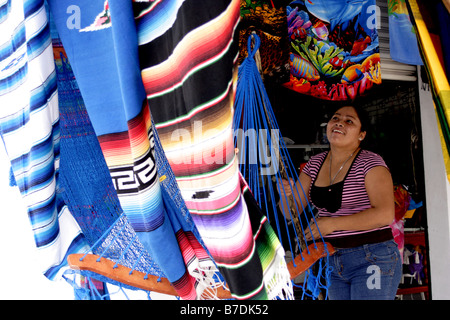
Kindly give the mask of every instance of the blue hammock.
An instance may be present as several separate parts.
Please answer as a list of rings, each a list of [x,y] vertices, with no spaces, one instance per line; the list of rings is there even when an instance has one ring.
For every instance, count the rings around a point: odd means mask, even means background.
[[[93,254],[110,259],[143,273],[160,277],[165,277],[163,272],[136,238],[136,234],[126,218],[122,210],[94,130],[91,124],[85,108],[83,99],[79,90],[70,65],[64,55],[60,54],[56,68],[58,87],[60,114],[61,136],[61,156],[64,160],[60,167],[60,193],[83,232]],[[82,274],[91,283],[95,281],[114,284],[127,289],[137,289],[87,271],[76,270],[67,270],[64,276],[69,283],[75,288],[75,299],[105,299],[110,296],[106,293],[100,293],[94,284],[84,288],[75,282],[76,274]],[[59,39],[52,39],[55,47],[61,46]]]
[[[310,253],[310,247],[304,241],[305,236],[304,231],[310,227],[310,221],[315,222],[314,209],[310,203],[300,204],[305,208],[302,214],[298,216],[299,209],[296,202],[286,196],[286,191],[281,183],[281,179],[289,179],[298,180],[298,174],[291,160],[280,131],[260,74],[255,59],[260,43],[260,38],[254,33],[247,39],[248,55],[239,68],[235,101],[234,128],[234,135],[235,147],[239,149],[239,155],[240,171],[248,183],[257,201],[265,213],[272,226],[277,232],[279,238],[286,251],[290,251],[294,258],[300,256],[303,262]],[[325,281],[329,275],[328,258],[330,254],[322,237],[321,240],[312,240],[313,248],[322,243],[327,254],[322,258],[307,271],[302,287],[303,297],[308,296],[314,298],[319,296],[321,289],[327,292],[327,285]],[[277,204],[282,196],[289,205],[290,209],[281,209]],[[295,185],[295,190],[291,190],[292,194],[304,194],[304,190],[298,190]],[[282,190],[278,191],[279,182]]]

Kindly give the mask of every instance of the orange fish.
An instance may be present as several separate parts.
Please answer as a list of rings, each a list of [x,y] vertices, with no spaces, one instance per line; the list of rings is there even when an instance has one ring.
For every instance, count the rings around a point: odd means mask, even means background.
[[[363,39],[362,38],[355,41],[355,43],[354,43],[350,54],[351,56],[355,56],[361,54],[367,47],[371,42],[371,38],[369,36],[365,36],[367,37]]]
[[[349,67],[345,70],[345,71],[341,79],[341,83],[345,83],[349,84],[357,82],[363,79],[364,78],[364,74],[361,70],[361,65],[354,65]]]
[[[329,60],[329,62],[330,64],[337,68],[341,68],[345,67],[345,66],[347,63],[343,61],[343,60],[336,56]]]

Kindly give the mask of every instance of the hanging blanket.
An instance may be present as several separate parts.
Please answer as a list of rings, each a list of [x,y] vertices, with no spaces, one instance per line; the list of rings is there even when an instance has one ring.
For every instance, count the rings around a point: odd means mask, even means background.
[[[381,83],[380,62],[378,35],[376,27],[376,9],[375,0],[316,0],[314,1],[292,1],[287,8],[287,19],[288,35],[291,47],[290,58],[291,69],[290,80],[285,86],[295,91],[326,100],[349,100],[363,94],[373,86]]]
[[[67,267],[66,258],[68,254],[85,252],[89,247],[78,225],[59,193],[60,127],[55,67],[47,14],[42,0],[25,0],[23,1],[3,1],[0,10],[0,129],[5,148],[10,160],[15,182],[24,200],[38,252],[42,272],[50,279],[58,279]]]
[[[388,0],[389,30],[389,45],[391,58],[396,61],[407,64],[416,65],[423,65],[417,42],[417,38],[411,22],[405,0]]]
[[[139,39],[139,53],[143,80],[149,105],[164,151],[176,177],[183,197],[203,240],[225,278],[234,297],[238,299],[262,299],[289,296],[288,288],[290,280],[280,243],[256,204],[238,170],[234,147],[232,127],[233,115],[233,70],[236,66],[238,47],[239,0],[219,1],[170,0],[138,2],[134,3]]]
[[[195,226],[174,214],[170,202],[161,187],[155,162],[153,132],[150,114],[140,73],[137,51],[137,38],[131,2],[118,0],[114,1],[78,1],[75,6],[72,1],[48,1],[57,28],[82,94],[93,127],[97,135],[104,158],[108,167],[122,208],[141,243],[164,273],[177,291],[182,299],[194,299],[199,298],[204,288],[210,284],[210,279],[203,280],[207,283],[199,283],[205,274],[199,271],[199,267],[204,271],[214,268],[214,264],[193,234]]]

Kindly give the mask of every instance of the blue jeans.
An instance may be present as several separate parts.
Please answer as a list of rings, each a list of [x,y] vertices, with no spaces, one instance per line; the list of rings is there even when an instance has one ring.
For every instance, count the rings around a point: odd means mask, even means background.
[[[372,244],[368,244],[353,248],[337,249],[335,254],[330,257],[330,266],[333,268],[331,273],[328,294],[329,300],[394,300],[402,274],[402,264],[399,250],[397,245],[394,240],[389,240],[384,242]]]

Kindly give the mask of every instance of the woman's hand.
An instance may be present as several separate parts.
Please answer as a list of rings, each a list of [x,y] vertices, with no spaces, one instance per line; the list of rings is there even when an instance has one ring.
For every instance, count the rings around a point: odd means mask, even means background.
[[[316,222],[315,224],[313,219],[311,219],[310,226],[311,227],[306,228],[305,233],[305,238],[308,242],[309,241],[313,239],[319,239],[322,235],[322,237],[327,235],[335,231],[334,228],[333,218],[326,217],[316,218]],[[319,232],[320,229],[320,234]]]
[[[289,177],[289,181],[286,179],[282,179],[277,181],[278,187],[277,185],[278,189],[280,195],[284,194],[288,197],[292,195],[292,191],[295,186],[294,187],[295,182],[294,179],[290,178]]]

